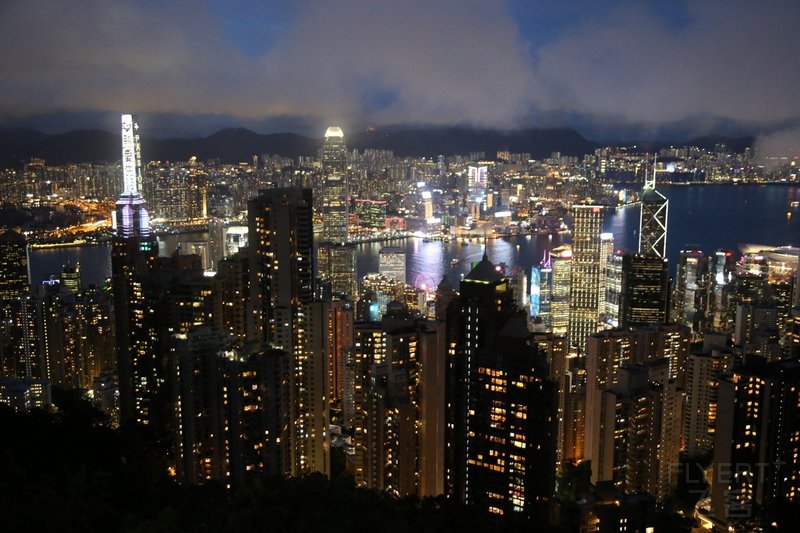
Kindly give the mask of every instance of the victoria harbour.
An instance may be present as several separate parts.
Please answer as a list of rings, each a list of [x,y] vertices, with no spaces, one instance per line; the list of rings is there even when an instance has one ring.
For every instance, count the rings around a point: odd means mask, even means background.
[[[766,248],[787,245],[800,246],[800,209],[795,203],[800,197],[800,187],[776,184],[770,185],[725,185],[662,186],[663,191],[670,201],[667,253],[672,271],[682,248],[686,245],[696,245],[709,253],[721,248],[739,252],[742,245],[762,245]],[[445,275],[456,284],[486,252],[492,261],[511,267],[531,268],[542,260],[544,252],[570,240],[569,234],[554,233],[552,237],[547,235],[520,236],[463,244],[454,240],[425,242],[422,238],[409,237],[404,240],[407,258],[407,280],[418,287],[434,288]],[[39,283],[60,272],[63,265],[80,263],[84,283],[100,285],[111,275],[110,247],[105,245],[30,249],[30,274],[32,283]],[[604,230],[613,234],[615,249],[635,250],[638,244],[639,206],[633,205],[608,210],[605,215]],[[379,250],[386,245],[397,246],[404,241],[360,243],[357,248],[357,271],[359,276],[378,271]],[[181,236],[171,236],[161,242],[160,254],[170,254],[181,240]],[[205,238],[203,234],[193,234],[187,238],[195,240]]]
[[[528,0],[170,2],[0,0],[0,65],[0,500],[3,531],[378,533],[751,533],[795,532],[800,511],[800,134],[799,0],[709,2]]]

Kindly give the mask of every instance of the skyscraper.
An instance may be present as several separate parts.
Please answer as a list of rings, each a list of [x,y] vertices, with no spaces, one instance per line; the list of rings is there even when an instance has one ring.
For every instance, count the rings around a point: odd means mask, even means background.
[[[568,245],[563,245],[554,249],[551,254],[552,274],[551,309],[551,321],[553,333],[557,335],[566,336],[568,331],[570,308],[570,290],[572,263],[572,248]]]
[[[601,239],[602,223],[603,219],[602,206],[583,204],[575,204],[572,208],[573,225],[572,234],[572,262],[570,282],[569,322],[567,335],[570,345],[585,348],[586,338],[598,330],[598,315],[600,292],[601,270],[603,266]]]
[[[795,361],[783,361],[768,363],[759,356],[748,356],[730,376],[720,380],[717,396],[717,413],[714,440],[714,452],[711,506],[716,519],[733,530],[751,530],[761,524],[777,523],[776,530],[792,530],[800,495],[800,420],[797,414],[797,407],[800,402],[800,365]]]
[[[251,298],[260,303],[260,334],[265,348],[280,348],[290,354],[292,372],[290,378],[290,471],[293,476],[306,471],[329,473],[328,454],[327,387],[328,365],[326,359],[325,312],[323,303],[315,299],[315,287],[313,257],[313,197],[310,189],[290,188],[277,188],[267,190],[248,202],[248,215],[250,240]]]
[[[27,243],[25,237],[17,231],[10,229],[0,234],[0,373],[11,376],[24,377],[20,372],[22,366],[19,351],[21,330],[15,326],[20,322],[16,318],[21,308],[21,300],[28,291],[28,276]]]
[[[28,288],[28,274],[27,243],[25,237],[18,231],[10,229],[0,234],[0,300],[9,300],[24,294]]]
[[[325,134],[322,152],[322,165],[324,176],[324,182],[322,202],[323,222],[322,240],[337,243],[348,242],[348,191],[346,157],[346,146],[342,130],[338,127],[329,127]]]
[[[707,306],[708,272],[708,262],[705,255],[697,246],[688,246],[681,253],[674,290],[673,300],[674,320],[691,328],[697,335],[705,332],[706,319],[705,315]]]
[[[641,198],[639,242],[639,253],[645,255],[653,254],[662,258],[666,257],[667,224],[668,220],[668,199],[656,190],[656,166],[654,161],[652,177],[645,172],[645,180]]]
[[[380,325],[380,345],[370,344],[363,334],[370,335],[369,331],[359,328],[361,354],[356,367],[354,402],[358,407],[355,419],[355,459],[357,484],[399,497],[413,495],[421,497],[438,495],[444,493],[445,417],[444,401],[445,359],[444,325],[440,322],[422,320],[398,302],[392,302]]]
[[[322,150],[323,185],[322,204],[322,240],[318,247],[317,267],[319,276],[324,280],[330,281],[332,291],[342,297],[355,298],[357,291],[355,252],[355,247],[349,244],[348,218],[349,200],[345,139],[340,127],[329,127],[326,132]]]
[[[622,257],[621,280],[621,296],[619,306],[619,325],[623,327],[663,323],[667,322],[668,302],[668,289],[669,279],[667,269],[667,259],[653,254],[646,255],[625,253]]]
[[[379,258],[379,273],[390,278],[392,278],[402,283],[406,283],[406,254],[404,248],[396,247],[385,247],[380,249]]]
[[[115,322],[120,394],[120,421],[134,421],[148,426],[158,418],[154,404],[165,382],[164,355],[157,352],[158,334],[152,311],[153,302],[149,299],[148,276],[157,256],[158,248],[155,236],[151,234],[145,202],[140,193],[141,175],[140,151],[138,140],[138,125],[130,114],[124,114],[121,119],[122,139],[123,192],[116,204],[114,215],[115,236],[112,242],[112,287],[114,295]]]
[[[557,422],[557,384],[549,379],[545,356],[532,341],[524,314],[516,313],[503,323],[488,346],[475,352],[471,362],[472,370],[469,382],[467,429],[466,501],[496,515],[519,513],[527,517],[543,516],[548,507],[555,485]]]

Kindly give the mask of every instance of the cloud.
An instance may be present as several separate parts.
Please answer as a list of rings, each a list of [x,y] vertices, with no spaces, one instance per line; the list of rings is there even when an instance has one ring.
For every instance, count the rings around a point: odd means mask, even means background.
[[[660,127],[674,123],[691,121],[698,132],[711,130],[723,121],[734,121],[746,127],[760,128],[800,116],[800,100],[796,96],[800,75],[795,60],[800,49],[800,34],[796,31],[795,22],[800,14],[800,2],[770,2],[766,3],[709,1],[688,3],[685,23],[677,24],[657,15],[646,3],[626,4],[600,18],[580,24],[537,52],[541,81],[551,95],[558,95],[556,108],[591,116],[608,122],[637,123],[644,127]]]
[[[800,100],[794,96],[800,74],[793,64],[800,49],[800,34],[792,26],[800,14],[800,2],[693,2],[669,9],[680,15],[678,22],[655,9],[660,3],[618,1],[590,15],[572,18],[535,9],[516,10],[514,2],[470,0],[421,1],[309,0],[296,3],[266,2],[247,12],[247,2],[190,1],[6,0],[0,4],[4,30],[0,35],[0,123],[43,122],[48,117],[114,115],[125,109],[151,115],[166,128],[180,128],[183,118],[197,125],[304,124],[320,129],[332,122],[351,125],[414,123],[461,124],[505,128],[535,125],[581,124],[588,129],[644,132],[654,136],[670,126],[700,134],[723,127],[765,131],[800,122]]]
[[[755,150],[759,160],[768,164],[776,158],[781,158],[785,157],[794,158],[800,157],[800,127],[795,127],[780,130],[758,136],[755,143]]]
[[[0,65],[5,79],[0,84],[4,97],[0,112],[8,116],[60,111],[82,111],[131,109],[151,113],[219,114],[245,118],[292,116],[329,120],[390,122],[467,123],[490,126],[512,126],[528,112],[536,86],[526,49],[515,23],[501,6],[472,0],[454,0],[431,3],[414,1],[386,4],[367,1],[326,1],[306,4],[292,31],[283,31],[263,54],[246,53],[226,39],[220,24],[202,4],[178,2],[156,4],[91,0],[77,3],[12,1],[4,3],[0,14],[10,30],[0,34],[0,50]]]

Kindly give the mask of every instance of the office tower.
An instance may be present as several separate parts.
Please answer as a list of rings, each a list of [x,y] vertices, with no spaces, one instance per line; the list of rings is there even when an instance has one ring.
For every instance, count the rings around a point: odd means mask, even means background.
[[[163,393],[162,388],[165,382],[164,354],[157,351],[158,327],[153,316],[153,303],[149,297],[148,276],[157,256],[158,248],[155,236],[150,233],[149,218],[139,187],[141,183],[137,125],[131,115],[122,115],[122,146],[123,192],[116,204],[113,220],[115,233],[112,243],[112,279],[119,378],[121,421],[152,425],[160,416],[156,404]]]
[[[797,415],[797,407],[800,403],[800,365],[795,361],[781,361],[769,363],[759,356],[750,356],[727,377],[720,380],[717,396],[718,404],[714,442],[713,482],[711,489],[711,505],[714,517],[721,525],[741,530],[749,530],[775,523],[777,529],[791,530],[796,519],[800,496],[800,420]]]
[[[380,325],[380,337],[384,348],[370,357],[360,357],[358,383],[362,385],[355,390],[355,402],[359,407],[356,414],[354,431],[355,463],[358,467],[356,479],[357,484],[399,497],[414,495],[420,497],[438,495],[444,493],[445,413],[444,391],[445,375],[445,342],[443,324],[420,319],[401,304],[393,302]]]
[[[331,290],[339,296],[354,298],[357,293],[355,247],[349,244],[348,220],[349,202],[346,156],[346,147],[342,130],[337,127],[329,127],[326,132],[322,150],[322,163],[324,178],[322,201],[322,217],[323,221],[322,240],[318,248],[317,266],[319,275],[322,279],[331,283]]]
[[[313,252],[313,197],[310,189],[290,188],[268,189],[248,203],[251,299],[260,302],[259,332],[265,348],[275,347],[285,350],[291,356],[290,397],[291,413],[290,444],[291,459],[289,471],[294,475],[311,470],[329,474],[328,454],[327,383],[328,368],[326,343],[324,304],[315,299]]]
[[[607,272],[609,263],[614,254],[614,246],[613,233],[605,233],[600,234],[600,262],[598,304],[597,314],[600,320],[601,325],[605,323],[604,316],[606,312],[607,280]]]
[[[644,255],[654,255],[661,258],[666,258],[666,248],[668,213],[668,199],[656,190],[656,166],[654,162],[652,175],[645,174],[645,181],[640,201],[641,205],[639,231],[639,248],[638,253]]]
[[[708,272],[708,264],[706,256],[697,247],[688,246],[680,255],[673,297],[674,320],[691,328],[695,334],[700,335],[705,331],[706,323]]]
[[[702,350],[690,352],[687,362],[686,381],[686,408],[684,414],[684,426],[683,437],[687,456],[694,459],[707,456],[713,452],[715,427],[718,409],[717,392],[720,378],[733,366],[733,353],[727,345],[726,335],[714,334],[707,334],[704,338]]]
[[[337,243],[343,243],[348,241],[348,201],[346,147],[343,131],[338,127],[329,127],[325,134],[322,151],[322,165],[324,177],[324,182],[322,202],[323,222],[322,240]]]
[[[356,274],[356,244],[348,243],[321,242],[318,246],[317,252],[318,262],[318,272],[323,280],[330,283],[331,291],[340,298],[354,298],[358,293]]]
[[[368,232],[381,231],[386,229],[387,204],[387,200],[376,200],[357,198],[355,200],[355,212],[358,216],[359,222],[359,226]]]
[[[484,166],[468,166],[468,179],[467,183],[470,194],[476,191],[485,189],[487,185],[487,173],[488,167]]]
[[[420,213],[425,220],[430,220],[433,216],[433,208],[432,195],[430,191],[421,191],[422,200],[421,213]]]
[[[557,384],[548,378],[549,371],[543,354],[531,341],[524,314],[516,313],[505,321],[497,324],[499,328],[489,343],[471,354],[471,369],[468,392],[467,433],[466,502],[496,515],[519,513],[527,517],[540,517],[548,509],[555,485],[557,417]]]
[[[76,294],[81,290],[80,263],[72,264],[69,263],[63,266],[60,276],[60,282],[71,294]]]
[[[566,336],[568,331],[570,307],[570,294],[572,262],[572,248],[568,245],[563,245],[554,249],[551,256],[552,272],[552,276],[553,282],[552,287],[551,310],[552,316],[551,320],[553,333],[557,335]]]
[[[620,326],[621,312],[623,295],[622,290],[622,271],[625,254],[621,252],[617,252],[612,255],[605,267],[606,284],[605,301],[605,313],[603,319],[606,326],[615,327]]]
[[[382,247],[379,253],[379,273],[387,277],[392,278],[402,283],[406,283],[406,256],[405,249],[400,247]]]
[[[663,323],[667,322],[669,278],[667,268],[667,259],[655,255],[626,254],[622,255],[621,275],[621,292],[619,316],[619,326],[624,327]]]
[[[735,257],[733,251],[720,249],[713,255],[709,280],[708,311],[708,328],[716,332],[730,332],[731,326],[728,313],[731,285],[736,267]]]
[[[330,302],[326,309],[328,362],[329,367],[328,372],[328,397],[331,402],[341,401],[343,397],[343,375],[345,363],[353,350],[354,336],[354,303],[344,300],[335,300]]]
[[[531,272],[530,293],[530,315],[541,318],[545,331],[552,331],[553,326],[552,315],[552,303],[554,286],[552,262],[550,252],[546,251],[542,261],[539,266],[533,267]]]
[[[186,334],[175,334],[171,346],[174,381],[172,404],[176,467],[176,473],[180,482],[196,484],[217,481],[229,488],[244,486],[247,481],[264,476],[289,475],[288,464],[289,390],[290,363],[288,354],[281,350],[269,350],[244,357],[234,347],[235,338],[228,333],[202,326]]]
[[[581,204],[575,204],[572,208],[573,227],[572,232],[572,260],[570,280],[569,321],[567,337],[571,345],[583,349],[586,345],[586,339],[598,329],[598,314],[600,294],[600,273],[603,266],[601,255],[601,235],[603,216],[601,206]]]

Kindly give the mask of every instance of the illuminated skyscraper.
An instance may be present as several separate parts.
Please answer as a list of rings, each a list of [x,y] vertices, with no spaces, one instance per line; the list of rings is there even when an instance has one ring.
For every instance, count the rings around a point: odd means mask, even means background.
[[[402,283],[406,283],[406,254],[404,248],[396,247],[385,247],[380,250],[379,257],[379,273],[387,277],[392,278]]]
[[[614,234],[605,232],[600,234],[600,275],[598,301],[598,309],[597,311],[598,317],[602,317],[606,312],[607,275],[607,267],[614,253]]]
[[[601,270],[604,264],[602,256],[601,235],[603,218],[602,207],[597,205],[575,204],[572,208],[573,227],[572,232],[572,263],[570,281],[569,321],[567,337],[571,345],[581,348],[585,347],[586,339],[598,329],[598,316],[600,293]]]
[[[144,200],[140,193],[141,177],[140,150],[138,140],[138,125],[130,114],[124,114],[122,118],[122,146],[123,192],[116,204],[114,215],[115,236],[112,242],[112,273],[120,396],[120,416],[122,422],[134,421],[146,425],[152,424],[158,417],[154,404],[165,382],[164,354],[160,354],[157,349],[158,335],[153,316],[153,302],[149,298],[148,276],[158,255],[158,246],[154,235],[150,233],[149,219]]]
[[[623,327],[665,323],[667,319],[668,303],[668,289],[669,279],[667,269],[667,260],[654,254],[645,255],[635,254],[624,254],[622,258],[621,281],[621,298],[619,306],[619,325]]]
[[[557,384],[549,379],[549,372],[544,352],[540,350],[527,329],[527,321],[523,314],[517,313],[507,320],[496,323],[499,328],[488,346],[475,352],[472,358],[468,394],[467,433],[466,502],[501,517],[518,513],[527,517],[541,516],[548,508],[555,485],[555,470],[557,451],[558,413]]]
[[[322,203],[323,221],[322,239],[329,242],[343,243],[348,241],[348,191],[346,157],[346,146],[342,130],[338,127],[328,127],[323,144],[323,155],[322,164],[324,176],[324,183]]]
[[[684,250],[682,250],[679,262],[673,297],[674,320],[691,328],[695,333],[700,334],[705,331],[708,290],[708,262],[706,256],[698,247],[689,246]]]
[[[317,266],[319,275],[323,280],[330,281],[332,291],[342,297],[355,298],[357,291],[355,247],[348,244],[349,239],[348,224],[349,198],[347,176],[346,147],[342,130],[338,127],[329,127],[326,132],[322,150],[322,162],[324,178],[322,201],[322,211],[323,217],[322,240],[318,248]]]
[[[654,163],[652,176],[646,174],[641,199],[639,242],[639,253],[645,255],[653,254],[662,258],[666,257],[667,226],[668,218],[668,199],[655,189],[656,181],[656,167]]]
[[[553,333],[562,336],[566,336],[569,324],[570,302],[570,290],[572,263],[572,248],[568,245],[563,245],[553,250],[551,255],[552,273],[551,323]]]
[[[77,264],[68,264],[64,265],[60,276],[60,280],[70,293],[76,294],[80,291],[81,287],[80,264],[76,263]]]

